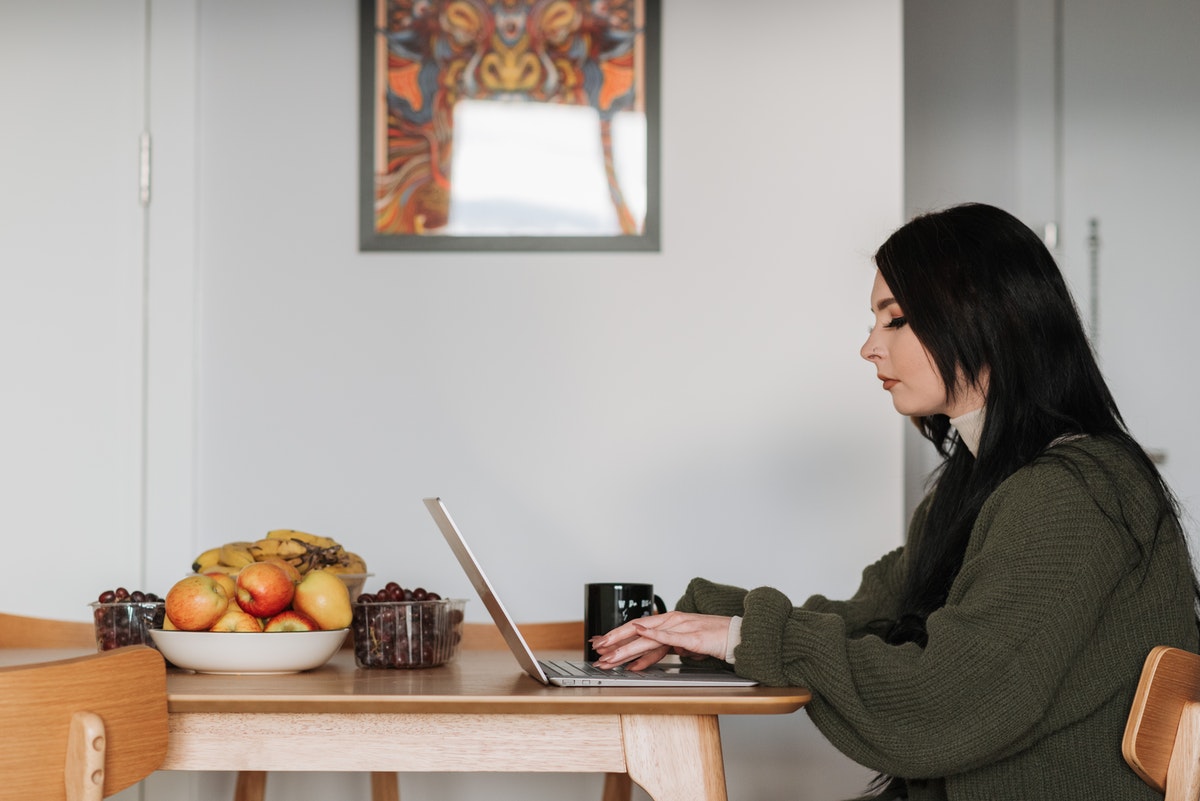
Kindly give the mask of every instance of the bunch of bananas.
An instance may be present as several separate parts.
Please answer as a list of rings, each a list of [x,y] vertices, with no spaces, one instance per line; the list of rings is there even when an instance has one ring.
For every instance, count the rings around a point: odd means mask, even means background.
[[[192,563],[193,572],[220,572],[235,574],[248,564],[269,559],[281,559],[295,566],[301,574],[318,569],[333,573],[354,574],[367,572],[365,560],[357,554],[348,551],[332,538],[289,529],[276,529],[268,532],[265,537],[256,541],[234,541],[203,551]]]

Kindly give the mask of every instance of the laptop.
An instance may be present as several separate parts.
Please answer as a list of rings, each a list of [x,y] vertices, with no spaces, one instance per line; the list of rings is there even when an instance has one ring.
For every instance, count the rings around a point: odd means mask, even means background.
[[[584,661],[540,660],[533,653],[493,588],[440,498],[425,498],[424,502],[520,666],[533,678],[546,685],[563,686],[723,687],[754,686],[757,682],[737,675],[731,671],[669,663],[656,665],[641,671],[620,669],[602,670]]]

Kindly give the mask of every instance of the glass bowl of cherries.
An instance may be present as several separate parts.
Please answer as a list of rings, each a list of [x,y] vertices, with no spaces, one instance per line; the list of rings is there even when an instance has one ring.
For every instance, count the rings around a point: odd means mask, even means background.
[[[136,590],[131,592],[122,586],[101,592],[96,601],[91,603],[98,652],[129,645],[142,644],[155,647],[148,629],[162,627],[165,614],[165,602],[153,593]]]
[[[365,668],[412,669],[438,666],[451,661],[456,653],[460,642],[465,603],[465,599],[443,599],[439,594],[420,588],[405,588],[393,580],[376,592],[360,594],[352,605],[352,627],[356,665]]]

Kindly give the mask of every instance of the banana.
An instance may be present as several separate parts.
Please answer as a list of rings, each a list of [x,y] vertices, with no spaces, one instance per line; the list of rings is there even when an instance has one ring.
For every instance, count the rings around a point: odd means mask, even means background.
[[[212,548],[206,550],[196,557],[192,564],[192,571],[198,573],[220,562],[220,547]]]
[[[257,561],[264,561],[265,559],[272,558],[278,555],[278,547],[282,540],[265,538],[254,542],[248,549]]]
[[[308,549],[304,544],[296,540],[286,539],[264,538],[253,543],[249,546],[249,550],[257,562],[268,558],[277,557],[285,560],[307,553]]]
[[[266,537],[273,539],[290,539],[294,531],[290,529],[275,529],[267,532]]]
[[[323,569],[336,566],[343,572],[365,572],[365,563],[359,556],[350,554],[333,538],[293,529],[272,529],[261,539],[249,545],[248,551],[258,561],[268,558],[281,558],[296,567],[302,574],[315,569]]]
[[[253,555],[249,550],[253,543],[240,541],[227,543],[220,547],[220,563],[232,567],[241,568],[256,561]]]
[[[365,560],[358,554],[339,548],[336,559],[316,568],[339,574],[358,574],[367,572]]]
[[[268,532],[268,537],[278,539],[293,539],[322,549],[333,547],[337,545],[336,541],[328,537],[316,535],[306,532],[295,530],[280,529]]]
[[[360,555],[348,551],[334,539],[292,529],[273,529],[257,541],[230,541],[219,547],[208,549],[196,557],[192,564],[193,572],[222,572],[233,575],[250,563],[271,559],[280,559],[295,567],[302,575],[312,570],[324,569],[339,573],[366,573],[366,564]]]
[[[213,573],[220,572],[234,577],[242,568],[219,563],[207,567],[200,571],[195,572]]]
[[[286,559],[301,557],[309,553],[310,549],[306,544],[301,541],[292,539],[277,541],[281,544],[277,547],[277,554]]]

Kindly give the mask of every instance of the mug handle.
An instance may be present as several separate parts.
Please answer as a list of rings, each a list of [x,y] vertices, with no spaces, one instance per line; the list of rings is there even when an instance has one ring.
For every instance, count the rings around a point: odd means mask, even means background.
[[[657,615],[658,614],[665,614],[668,610],[662,598],[657,594],[653,596]]]

